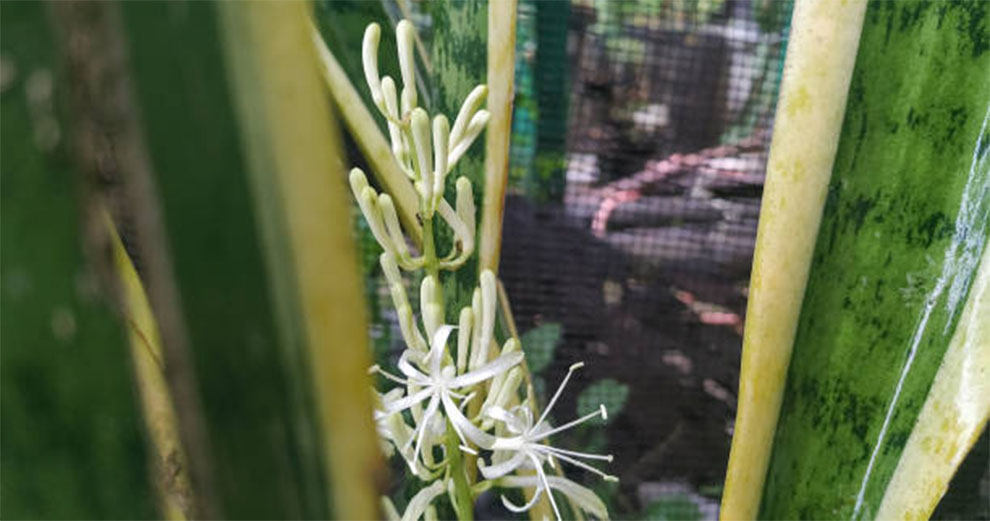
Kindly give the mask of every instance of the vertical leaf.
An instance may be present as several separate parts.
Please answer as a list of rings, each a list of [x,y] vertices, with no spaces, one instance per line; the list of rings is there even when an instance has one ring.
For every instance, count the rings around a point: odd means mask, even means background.
[[[870,2],[866,15],[842,132],[799,324],[760,515],[772,518],[874,518],[885,500],[890,480],[915,432],[939,432],[920,444],[942,474],[943,486],[910,491],[919,501],[909,512],[923,517],[944,490],[944,468],[955,466],[986,420],[986,408],[977,409],[976,432],[962,409],[946,427],[918,423],[923,405],[930,400],[938,370],[951,367],[950,346],[974,327],[963,320],[986,320],[964,312],[968,299],[980,299],[981,291],[972,291],[990,232],[990,63],[990,8],[984,3],[935,3],[911,2]],[[908,473],[929,473],[929,467],[914,466]],[[968,344],[985,350],[985,339]],[[990,402],[983,387],[982,403]]]
[[[196,517],[197,509],[188,470],[188,460],[182,445],[177,415],[164,373],[164,362],[159,331],[141,281],[123,245],[111,220],[107,214],[106,223],[112,245],[116,271],[119,279],[123,319],[126,324],[135,374],[136,386],[141,399],[142,411],[151,447],[153,475],[164,517],[168,519],[191,519]]]
[[[429,4],[433,30],[431,51],[433,100],[434,104],[431,113],[455,116],[465,98],[475,86],[486,82],[487,32],[487,3],[481,0],[437,0]],[[478,282],[478,257],[472,257],[460,270],[446,280],[444,297],[448,310],[457,310],[470,303],[472,294]],[[484,162],[484,149],[476,143],[460,161],[457,167],[448,177],[448,193],[455,193],[451,187],[458,176],[465,176],[472,182],[476,208],[482,209],[485,185]],[[448,251],[446,246],[452,239],[452,234],[443,227],[439,227],[439,251]],[[456,315],[446,317],[452,322],[456,320]],[[490,95],[487,106],[493,107]],[[482,246],[476,241],[479,253]],[[491,124],[486,132],[491,133]]]
[[[751,281],[743,347],[738,410],[721,511],[721,519],[753,519],[757,514],[794,337],[828,182],[832,169],[866,1],[842,2],[798,1],[795,7],[768,166]]]
[[[4,321],[0,333],[0,407],[4,413],[0,429],[0,502],[3,518],[155,518],[139,413],[132,386],[131,365],[123,330],[99,292],[95,268],[109,269],[109,265],[93,265],[106,260],[102,233],[87,234],[86,205],[79,202],[81,176],[68,159],[70,130],[58,109],[66,84],[56,62],[54,40],[43,3],[1,2],[0,7],[3,29],[0,38],[0,88],[2,92],[0,194],[0,313]]]
[[[223,52],[215,3],[122,3],[136,94],[147,136],[150,164],[160,191],[164,221],[196,371],[223,513],[233,518],[325,518],[328,512],[314,422],[307,396],[306,378],[300,346],[277,327],[278,301],[268,283],[264,245],[255,226],[259,219],[249,189],[248,152],[242,148],[240,122],[236,116],[231,86],[225,73],[231,65]]]
[[[227,54],[242,127],[242,143],[247,155],[275,293],[279,304],[282,330],[292,333],[292,343],[308,346],[300,361],[310,366],[322,433],[317,450],[323,455],[331,482],[332,512],[341,519],[377,518],[376,474],[381,470],[379,450],[372,420],[370,383],[365,370],[370,364],[362,291],[344,187],[344,163],[317,66],[317,57],[311,40],[308,6],[303,3],[258,2],[245,4],[224,3],[221,8]]]

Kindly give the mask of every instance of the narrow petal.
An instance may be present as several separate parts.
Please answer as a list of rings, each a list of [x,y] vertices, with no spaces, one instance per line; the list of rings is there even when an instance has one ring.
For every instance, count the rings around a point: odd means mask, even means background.
[[[566,478],[554,476],[549,476],[547,479],[549,486],[563,493],[581,509],[601,519],[608,519],[608,512],[604,503],[590,490]],[[506,487],[541,487],[538,476],[508,476],[500,479],[499,484]]]
[[[448,418],[455,429],[461,431],[465,437],[480,447],[486,449],[490,449],[495,441],[495,437],[479,429],[470,422],[463,414],[448,394],[444,393],[442,397],[445,412]]]
[[[434,377],[438,375],[440,368],[444,348],[451,333],[455,328],[455,326],[448,325],[444,325],[437,330],[432,339],[431,350],[429,356],[429,367],[431,372]]]
[[[483,461],[479,458],[478,465],[480,470],[485,479],[496,479],[504,476],[514,471],[522,465],[526,459],[526,454],[522,452],[517,452],[509,459],[500,463],[488,465],[482,465]]]
[[[521,513],[530,510],[540,498],[543,492],[543,486],[538,486],[532,498],[525,505],[521,506],[516,505],[503,495],[501,497],[503,505],[509,510],[516,513]]]
[[[434,499],[445,492],[446,488],[444,480],[437,480],[429,486],[419,491],[410,501],[400,521],[415,521],[421,518]]]
[[[459,388],[475,384],[493,377],[497,374],[507,371],[522,361],[524,354],[518,350],[501,356],[495,360],[466,373],[451,379],[447,385],[451,388]]]
[[[414,471],[418,462],[418,456],[421,451],[424,438],[434,414],[436,414],[439,406],[440,401],[435,394],[431,399],[423,416],[423,419],[418,427],[419,432],[416,438],[416,444],[413,455],[412,467]]]
[[[488,408],[485,412],[487,416],[495,420],[505,423],[509,431],[515,434],[521,434],[525,429],[523,422],[518,418],[501,407],[499,406],[493,406]]]
[[[400,357],[398,364],[399,370],[411,380],[423,383],[429,380],[428,376],[413,366],[409,361],[411,352],[413,356],[420,357],[414,351],[406,350]]]
[[[435,392],[432,388],[426,388],[411,395],[387,404],[384,413],[388,415],[404,410],[416,404],[421,402]]]
[[[471,335],[472,329],[473,315],[469,307],[465,307],[461,311],[459,319],[458,344],[457,351],[457,362],[456,360],[457,373],[464,373],[467,368],[467,357],[470,346]]]
[[[400,521],[400,517],[391,499],[386,496],[381,496],[381,502],[382,510],[384,514],[386,521]]]

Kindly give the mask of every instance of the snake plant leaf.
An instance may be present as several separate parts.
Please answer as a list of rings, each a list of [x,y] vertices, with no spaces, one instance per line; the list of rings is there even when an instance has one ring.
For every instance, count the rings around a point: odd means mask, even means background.
[[[220,511],[232,518],[327,518],[330,512],[321,446],[302,325],[286,321],[285,296],[270,275],[280,268],[268,254],[273,245],[265,241],[266,210],[253,196],[251,154],[268,151],[245,149],[241,136],[250,128],[236,107],[238,90],[229,74],[237,65],[225,50],[218,4],[205,2],[185,4],[154,2],[120,4],[132,73],[135,103],[140,107],[150,166],[160,196],[162,215],[188,335],[209,446]],[[267,79],[284,77],[280,70],[269,70]],[[313,114],[327,116],[315,107]]]
[[[796,2],[768,163],[751,280],[742,355],[738,407],[720,514],[726,520],[753,519],[757,515],[803,296],[842,123],[866,5],[865,0],[846,2],[817,2],[812,0]]]
[[[293,365],[297,372],[291,377],[313,382],[315,409],[321,435],[316,442],[328,473],[333,516],[342,519],[366,519],[378,517],[379,493],[374,485],[381,472],[380,452],[372,417],[371,382],[365,370],[371,365],[364,307],[357,304],[364,300],[345,189],[342,151],[321,80],[312,41],[309,5],[301,2],[221,3],[220,11],[230,74],[255,201],[283,339],[288,346],[305,346]],[[306,398],[307,389],[294,387],[299,399]]]
[[[452,0],[438,0],[429,3],[428,10],[432,20],[432,39],[430,47],[430,60],[433,66],[431,81],[433,96],[432,113],[453,115],[457,114],[464,99],[476,85],[486,83],[487,31],[488,7],[483,0],[456,1]],[[484,173],[484,149],[475,143],[460,161],[456,170],[447,177],[448,190],[453,192],[452,185],[458,176],[465,176],[472,182],[475,208],[484,209],[483,200],[486,187]],[[478,283],[478,256],[473,256],[464,266],[444,283],[444,298],[452,310],[470,304],[473,292]],[[444,252],[453,235],[442,226],[437,231],[438,249]],[[480,254],[482,239],[478,239],[476,251]]]
[[[927,518],[944,491],[951,474],[986,423],[990,397],[985,376],[968,372],[967,364],[985,367],[990,344],[987,334],[986,260],[990,217],[990,6],[984,2],[930,3],[914,1],[869,3],[867,9],[839,144],[797,330],[759,517],[820,519]]]
[[[190,480],[187,457],[182,446],[175,407],[165,377],[160,334],[145,289],[109,215],[105,212],[108,234],[112,244],[115,269],[119,280],[122,315],[127,327],[131,353],[135,371],[135,382],[141,401],[143,416],[151,447],[154,480],[158,490],[160,509],[166,519],[175,520],[193,519],[196,515],[197,509]]]
[[[583,416],[596,410],[603,404],[608,412],[608,417],[603,421],[607,424],[612,422],[623,410],[630,392],[629,386],[610,378],[606,378],[595,382],[587,387],[579,395],[577,401],[577,414]]]
[[[103,253],[100,233],[83,234],[86,222],[79,197],[82,176],[68,159],[71,148],[62,103],[65,93],[46,6],[39,3],[0,2],[2,29],[0,33],[0,126],[2,130],[0,180],[0,280],[0,314],[4,323],[0,331],[0,407],[4,413],[0,429],[0,517],[7,519],[47,518],[76,519],[129,518],[157,518],[139,409],[132,388],[132,370],[124,329],[100,292],[96,268],[111,269],[106,265],[95,265],[100,255],[84,256],[83,245],[92,253]]]
[[[554,353],[561,340],[562,326],[557,323],[547,323],[530,330],[523,334],[520,339],[526,358],[528,369],[534,374],[539,373],[548,366],[553,359]]]

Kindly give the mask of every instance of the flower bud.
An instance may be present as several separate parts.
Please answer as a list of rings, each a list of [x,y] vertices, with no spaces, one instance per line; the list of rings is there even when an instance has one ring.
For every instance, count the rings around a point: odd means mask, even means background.
[[[403,82],[403,96],[404,100],[408,105],[409,110],[413,109],[417,104],[414,47],[414,28],[411,22],[404,19],[397,24],[396,33],[399,63]]]
[[[365,30],[362,46],[362,59],[365,77],[367,83],[369,87],[375,105],[384,113],[385,109],[384,100],[379,72],[378,61],[378,49],[381,31],[380,26],[376,23],[370,23]]]

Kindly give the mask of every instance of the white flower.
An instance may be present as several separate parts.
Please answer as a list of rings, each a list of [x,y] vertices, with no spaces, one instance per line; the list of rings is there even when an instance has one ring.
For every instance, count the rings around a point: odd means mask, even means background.
[[[501,355],[493,361],[457,376],[453,363],[444,364],[446,342],[455,326],[445,325],[436,330],[429,352],[421,364],[425,372],[414,366],[409,359],[419,355],[409,350],[404,352],[397,365],[406,378],[397,377],[375,366],[371,369],[392,380],[407,386],[409,395],[388,403],[378,415],[392,415],[428,400],[426,408],[416,427],[414,434],[399,451],[405,454],[405,448],[415,441],[415,448],[411,457],[407,459],[412,469],[416,472],[420,452],[428,427],[438,414],[441,405],[454,430],[462,441],[464,451],[475,452],[467,446],[467,438],[480,447],[490,449],[496,441],[495,437],[478,429],[464,416],[454,399],[460,399],[464,403],[471,398],[456,391],[477,384],[509,370],[522,361],[523,355],[520,350]]]
[[[556,488],[564,492],[576,490],[569,485],[579,486],[572,482],[568,485],[547,477],[543,469],[544,460],[554,467],[556,458],[600,475],[609,482],[619,480],[582,461],[578,458],[612,462],[613,456],[584,453],[556,448],[544,443],[548,437],[579,425],[597,416],[607,419],[607,412],[603,404],[599,410],[555,428],[545,421],[574,371],[583,366],[582,362],[571,366],[563,381],[538,420],[534,424],[531,409],[525,406],[516,406],[509,411],[497,406],[490,407],[485,413],[491,418],[504,423],[511,437],[498,437],[490,447],[494,452],[492,458],[493,464],[486,466],[479,460],[479,468],[486,479],[495,480],[521,469],[536,469],[538,481],[533,482],[537,489],[532,499],[525,505],[519,507],[502,495],[502,501],[508,509],[514,512],[522,512],[531,509],[543,492],[547,492],[557,518],[562,517],[549,489]],[[518,480],[501,479],[500,484],[513,483]]]
[[[574,505],[600,519],[605,520],[609,519],[607,508],[601,500],[593,491],[566,478],[557,476],[546,476],[547,484],[552,489],[562,493],[572,501]],[[526,475],[528,476],[508,476],[501,478],[496,482],[499,486],[511,488],[536,488],[539,492],[544,484],[538,476]]]

